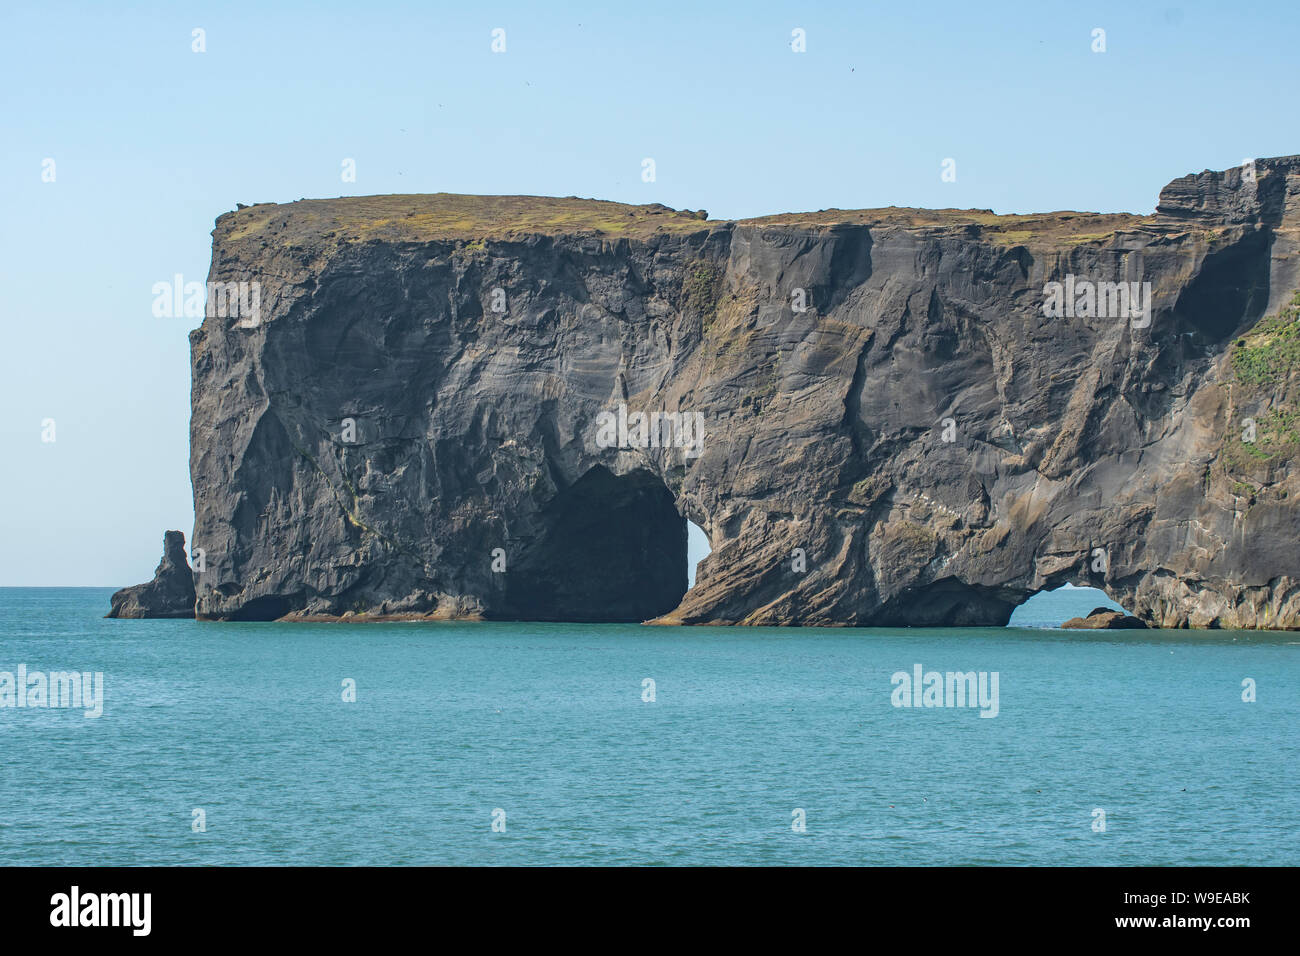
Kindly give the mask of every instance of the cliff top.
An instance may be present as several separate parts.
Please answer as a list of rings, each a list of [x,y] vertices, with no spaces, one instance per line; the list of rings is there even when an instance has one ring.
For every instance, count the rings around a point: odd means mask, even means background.
[[[1049,242],[1073,243],[1104,239],[1118,232],[1155,224],[1155,217],[1120,213],[1109,214],[1073,211],[1027,214],[998,214],[986,209],[931,209],[900,207],[888,207],[881,209],[850,210],[828,209],[813,213],[788,213],[743,220],[744,225],[816,228],[839,224],[893,226],[922,231],[956,231],[998,242],[1015,244],[1033,240]]]
[[[674,210],[662,205],[632,205],[591,199],[520,196],[484,196],[439,193],[349,197],[300,201],[283,204],[265,203],[242,208],[217,219],[217,231],[232,240],[256,236],[285,242],[317,236],[357,240],[422,241],[445,239],[480,239],[532,234],[557,235],[583,232],[619,237],[647,237],[661,232],[687,233],[710,229],[718,223],[705,221],[705,214]]]
[[[661,204],[635,205],[576,197],[484,196],[438,193],[350,197],[243,206],[218,218],[215,233],[224,240],[257,239],[289,245],[331,239],[341,242],[375,240],[393,241],[478,240],[537,235],[584,234],[613,239],[699,233],[733,224],[729,220],[708,220],[706,211],[674,210]],[[1155,216],[1064,211],[1046,213],[1001,215],[982,209],[923,209],[899,207],[778,214],[738,221],[741,226],[817,229],[846,224],[901,228],[928,233],[947,233],[1013,245],[1027,243],[1072,244],[1105,240],[1119,232],[1140,229],[1163,231],[1206,231],[1231,223],[1280,222],[1294,176],[1300,168],[1300,155],[1253,160],[1246,166],[1182,176],[1163,188]]]
[[[710,220],[704,211],[676,210],[659,204],[633,205],[592,199],[515,196],[480,196],[439,193],[335,198],[246,206],[218,218],[216,233],[227,241],[254,238],[289,244],[320,239],[410,241],[495,239],[532,234],[553,235],[584,233],[607,238],[647,238],[660,234],[691,234],[731,224],[731,220]],[[892,226],[925,231],[952,231],[997,242],[1018,243],[1031,241],[1082,242],[1102,239],[1121,231],[1152,224],[1156,217],[1067,211],[1025,215],[998,215],[989,210],[889,208],[860,210],[827,209],[815,212],[780,214],[738,221],[740,225],[819,229],[841,224]]]

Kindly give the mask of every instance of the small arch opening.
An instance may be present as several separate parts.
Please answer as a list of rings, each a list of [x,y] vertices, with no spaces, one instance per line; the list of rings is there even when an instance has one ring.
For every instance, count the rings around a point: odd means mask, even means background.
[[[695,585],[698,564],[711,554],[711,547],[708,537],[702,528],[687,519],[687,566],[688,590]]]
[[[1107,596],[1105,592],[1097,588],[1076,586],[1068,583],[1056,589],[1039,591],[1031,596],[1013,610],[1007,626],[1026,628],[1059,628],[1065,621],[1078,617],[1087,617],[1093,610],[1104,608],[1128,614],[1127,610]]]

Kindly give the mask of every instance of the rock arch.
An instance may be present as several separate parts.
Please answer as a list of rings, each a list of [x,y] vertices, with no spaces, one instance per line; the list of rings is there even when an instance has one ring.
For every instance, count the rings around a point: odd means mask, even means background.
[[[1239,420],[1297,403],[1295,370],[1246,389],[1232,358],[1297,286],[1300,158],[1255,161],[1255,178],[1211,171],[1172,182],[1153,217],[1059,213],[1025,219],[976,211],[870,210],[713,223],[663,208],[523,197],[364,197],[248,207],[218,219],[211,281],[262,280],[263,318],[252,328],[211,316],[192,334],[194,545],[206,550],[209,570],[196,578],[198,617],[290,616],[570,617],[606,601],[606,619],[651,616],[670,622],[803,625],[1000,624],[1027,594],[1068,581],[1096,585],[1149,623],[1167,626],[1300,627],[1300,481],[1291,447],[1262,458],[1238,447]],[[556,515],[669,514],[705,527],[714,549],[685,593],[681,536],[603,531],[587,556]],[[1119,315],[1046,316],[1043,288],[1073,276],[1099,283],[1139,278],[1153,288],[1149,323]],[[699,449],[599,439],[600,417],[618,410],[702,415],[708,436]],[[625,590],[638,575],[652,599],[638,604]],[[634,566],[618,560],[619,548],[654,557]],[[506,554],[506,577],[491,569],[497,548]]]

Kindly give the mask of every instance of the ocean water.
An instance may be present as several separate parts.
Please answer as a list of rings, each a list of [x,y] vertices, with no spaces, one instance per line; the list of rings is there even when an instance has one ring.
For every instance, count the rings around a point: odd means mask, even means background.
[[[1300,864],[1300,635],[1233,632],[1073,632],[1030,628],[918,630],[661,628],[615,625],[494,624],[245,624],[102,620],[111,589],[0,589],[0,671],[99,671],[106,685],[102,718],[67,709],[0,708],[0,864],[74,865],[207,864]],[[891,674],[923,670],[998,672],[998,716],[982,718],[978,707],[894,707]],[[1097,597],[1055,592],[1035,620],[1087,612]],[[1241,700],[1246,678],[1256,681],[1257,701]],[[356,702],[343,701],[344,681],[355,680]],[[192,828],[197,807],[205,813],[206,832]],[[494,811],[504,811],[504,833],[493,830]],[[654,680],[654,701],[643,700],[646,678]]]

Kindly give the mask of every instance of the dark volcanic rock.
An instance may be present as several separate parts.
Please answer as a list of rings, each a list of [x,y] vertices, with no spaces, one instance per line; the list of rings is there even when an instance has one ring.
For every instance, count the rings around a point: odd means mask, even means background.
[[[1107,607],[1099,607],[1090,612],[1086,617],[1075,617],[1064,622],[1060,627],[1070,629],[1146,629],[1146,624],[1139,619]]]
[[[165,531],[163,557],[155,572],[153,580],[148,583],[125,588],[114,593],[111,598],[111,611],[105,616],[111,618],[194,618],[196,595],[193,575],[189,566],[183,532]]]
[[[1300,627],[1300,487],[1290,415],[1299,411],[1289,304],[1300,279],[1300,157],[1176,180],[1152,217],[1071,213],[1000,217],[982,210],[834,210],[737,222],[711,222],[665,208],[525,197],[397,196],[261,204],[219,217],[210,281],[260,283],[260,312],[240,316],[216,309],[192,335],[191,468],[198,544],[208,553],[196,600],[199,617],[231,620],[355,615],[836,625],[1001,625],[1027,595],[1068,582],[1099,587],[1154,626]],[[1150,282],[1151,309],[1143,321],[1083,301],[1067,315],[1046,314],[1047,283]],[[638,441],[637,412],[702,415],[704,439],[696,449],[670,421],[666,442]],[[705,529],[713,549],[684,597],[684,518]],[[1268,440],[1242,442],[1248,418]]]

